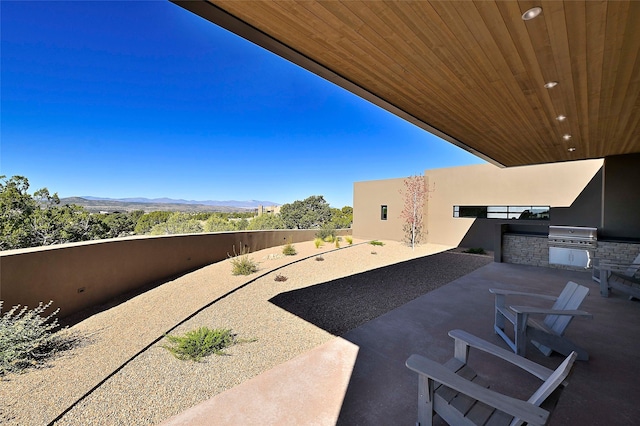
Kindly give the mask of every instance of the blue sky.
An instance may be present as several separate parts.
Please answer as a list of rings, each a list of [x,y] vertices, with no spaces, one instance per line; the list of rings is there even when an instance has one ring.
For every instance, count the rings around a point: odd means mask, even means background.
[[[353,182],[409,176],[431,168],[481,163],[480,159],[169,2],[51,2],[1,1],[1,122],[0,175],[25,175],[31,183],[30,193],[44,186],[62,197],[88,195],[107,197],[165,197],[199,200],[265,200],[284,203],[320,194],[334,207],[352,205]]]

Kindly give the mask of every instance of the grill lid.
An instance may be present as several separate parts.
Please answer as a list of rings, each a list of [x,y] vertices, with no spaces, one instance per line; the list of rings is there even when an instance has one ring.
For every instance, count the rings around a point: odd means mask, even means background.
[[[597,241],[597,228],[572,226],[549,226],[549,233],[548,238],[551,239],[567,240],[586,241]]]

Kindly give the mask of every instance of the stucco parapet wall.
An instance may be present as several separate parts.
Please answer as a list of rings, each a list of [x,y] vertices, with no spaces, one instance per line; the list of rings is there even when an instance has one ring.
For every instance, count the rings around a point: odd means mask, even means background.
[[[88,246],[98,244],[107,244],[113,242],[136,240],[144,240],[158,238],[166,238],[186,236],[191,234],[175,234],[171,235],[145,236],[146,235],[137,236],[133,236],[86,241],[60,244],[44,246],[26,248],[0,251],[0,257],[4,257],[8,256],[45,251],[57,250],[75,247]]]
[[[59,318],[105,302],[118,296],[225,259],[235,250],[239,254],[243,249],[251,252],[285,244],[314,240],[317,230],[271,230],[265,231],[226,232],[159,236],[138,236],[5,251],[0,252],[0,300],[4,301],[3,310],[19,304],[32,307],[41,302],[54,301],[54,308],[61,307]],[[350,235],[351,229],[337,231],[337,235]]]

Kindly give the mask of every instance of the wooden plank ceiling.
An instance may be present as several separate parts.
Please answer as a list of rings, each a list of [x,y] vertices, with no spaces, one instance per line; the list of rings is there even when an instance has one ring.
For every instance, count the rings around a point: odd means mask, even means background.
[[[499,165],[513,166],[585,159],[640,152],[640,1],[476,1],[472,2],[444,1],[241,1],[213,0],[196,2],[176,1],[181,6],[258,44],[324,77],[455,144]],[[524,21],[521,14],[535,5],[543,9],[536,19]],[[553,89],[546,89],[543,84],[550,81],[559,82]],[[561,115],[567,118],[563,121],[556,120]]]

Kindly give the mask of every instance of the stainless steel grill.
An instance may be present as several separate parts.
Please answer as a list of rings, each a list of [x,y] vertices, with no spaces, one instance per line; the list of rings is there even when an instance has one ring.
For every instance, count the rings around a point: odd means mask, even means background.
[[[597,245],[597,228],[568,226],[550,226],[548,238],[549,252],[549,264],[562,265],[586,268],[591,267],[591,261]]]
[[[548,238],[550,246],[569,247],[595,248],[597,244],[597,228],[568,226],[550,226]]]

